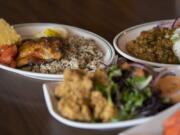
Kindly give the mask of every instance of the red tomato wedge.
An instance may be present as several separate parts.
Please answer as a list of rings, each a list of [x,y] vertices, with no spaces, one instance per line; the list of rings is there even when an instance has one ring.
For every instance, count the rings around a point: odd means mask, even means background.
[[[17,53],[17,49],[16,45],[13,45],[9,46],[0,46],[0,63],[11,67],[15,67],[16,66],[15,57]]]
[[[164,126],[164,135],[180,135],[180,110],[178,110],[178,111],[165,121]]]

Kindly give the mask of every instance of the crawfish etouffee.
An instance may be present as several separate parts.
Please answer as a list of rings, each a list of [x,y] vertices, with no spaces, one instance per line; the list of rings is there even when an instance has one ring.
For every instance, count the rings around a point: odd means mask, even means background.
[[[124,120],[152,115],[164,109],[169,106],[169,103],[164,103],[159,94],[151,90],[150,84],[153,78],[151,74],[143,68],[130,65],[127,63],[119,65],[113,65],[107,69],[98,69],[94,72],[89,72],[82,70],[74,70],[66,69],[64,72],[64,81],[58,84],[58,85],[55,89],[55,96],[57,99],[57,109],[60,114],[61,115],[66,118],[77,121],[90,122],[108,122]]]

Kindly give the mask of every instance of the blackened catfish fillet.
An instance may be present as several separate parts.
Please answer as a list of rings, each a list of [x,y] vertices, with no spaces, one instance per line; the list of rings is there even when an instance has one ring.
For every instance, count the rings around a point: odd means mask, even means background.
[[[59,60],[62,56],[62,46],[63,44],[61,39],[54,37],[41,37],[43,38],[35,39],[30,39],[22,41],[22,42],[19,46],[18,50],[17,63],[17,67],[21,67],[26,65],[37,64],[38,64],[53,60]]]

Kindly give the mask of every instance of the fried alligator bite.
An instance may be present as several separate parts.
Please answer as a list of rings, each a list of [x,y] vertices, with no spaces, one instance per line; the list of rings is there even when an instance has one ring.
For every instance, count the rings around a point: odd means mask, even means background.
[[[17,67],[21,67],[27,65],[36,64],[40,64],[48,61],[55,60],[59,60],[62,56],[62,46],[63,44],[61,39],[54,37],[41,37],[43,38],[35,39],[31,39],[22,41],[19,46],[17,60],[16,59],[17,64]]]
[[[104,84],[109,85],[107,76],[108,77],[105,71],[106,70],[98,69],[94,72],[87,72],[83,70],[73,70],[65,69],[64,74],[64,82],[59,84],[56,88],[55,91],[55,96],[59,99],[60,99],[57,104],[57,109],[61,115],[72,120],[82,121],[87,122],[91,122],[96,119],[97,120],[99,120],[103,122],[107,122],[111,120],[117,113],[117,109],[114,105],[110,103],[106,97],[95,87],[95,83]]]

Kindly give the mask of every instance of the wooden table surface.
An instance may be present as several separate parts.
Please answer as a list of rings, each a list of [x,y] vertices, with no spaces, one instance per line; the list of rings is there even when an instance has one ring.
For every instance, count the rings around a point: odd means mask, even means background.
[[[112,43],[112,41],[115,35],[122,30],[131,26],[155,20],[168,19],[174,18],[180,16],[180,0],[104,0],[0,0],[0,16],[8,21],[12,24],[35,22],[45,22],[60,23],[75,26],[86,29],[96,33],[102,36]],[[114,135],[118,133],[120,129],[108,131],[94,131],[77,129],[65,126],[57,121],[48,113],[43,96],[42,85],[45,81],[35,80],[2,70],[0,70],[0,134],[3,135],[77,135]]]

